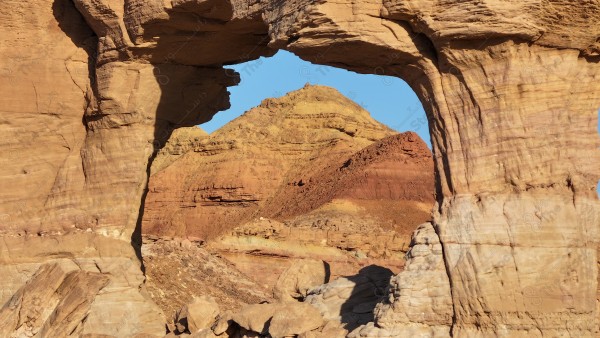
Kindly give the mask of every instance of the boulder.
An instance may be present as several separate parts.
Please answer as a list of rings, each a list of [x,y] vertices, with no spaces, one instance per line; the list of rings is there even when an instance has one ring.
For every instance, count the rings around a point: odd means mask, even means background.
[[[234,323],[232,319],[232,315],[231,311],[227,311],[222,314],[219,317],[215,323],[212,327],[212,331],[217,335],[221,335],[227,331],[230,326]]]
[[[317,329],[324,324],[322,316],[316,308],[306,303],[292,303],[281,306],[271,319],[268,331],[273,338],[280,338],[302,334],[308,331]]]
[[[204,328],[190,335],[189,338],[217,338],[217,334],[216,336],[213,331],[209,328]]]
[[[269,335],[274,338],[280,338],[298,335],[318,328],[322,326],[324,322],[322,317],[318,310],[309,304],[297,302],[293,303],[255,304],[246,306],[240,311],[232,316],[232,321],[238,324],[242,329],[254,332],[263,335]],[[218,332],[224,332],[221,328]]]
[[[329,268],[327,262],[316,260],[304,259],[294,261],[290,267],[281,274],[273,290],[273,297],[278,300],[285,302],[295,302],[299,299],[304,299],[307,295],[309,290],[315,287],[328,282]]]
[[[326,321],[322,328],[316,330],[308,331],[298,335],[298,338],[323,338],[342,337],[346,337],[348,331],[343,328],[341,322],[331,321]]]
[[[254,304],[246,306],[232,316],[232,320],[240,326],[245,329],[263,334],[267,334],[269,322],[275,313],[279,310],[280,306],[273,304],[264,303],[266,304]]]
[[[391,278],[394,274],[388,269],[373,265],[363,268],[358,275],[339,278],[327,284],[324,284],[310,291],[305,301],[318,309],[326,320],[342,323],[344,329],[350,330],[374,320],[374,310],[377,303],[383,300]]]
[[[203,329],[210,328],[215,321],[220,311],[219,306],[215,300],[215,299],[209,296],[201,296],[193,300],[193,302],[183,307],[177,314],[175,325],[178,332],[181,333],[188,331],[191,333],[195,333]]]

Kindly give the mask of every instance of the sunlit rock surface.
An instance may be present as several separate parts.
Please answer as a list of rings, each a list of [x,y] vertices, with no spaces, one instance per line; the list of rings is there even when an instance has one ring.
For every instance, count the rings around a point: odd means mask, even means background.
[[[98,295],[91,305],[88,321],[97,318],[99,333],[113,334],[117,325],[125,335],[152,330],[152,308],[138,290],[144,279],[133,247],[140,244],[136,230],[149,170],[147,163],[175,127],[197,125],[228,106],[226,87],[237,84],[238,76],[220,66],[274,54],[276,49],[287,49],[310,61],[368,73],[394,75],[404,78],[420,97],[428,116],[436,168],[437,202],[432,224],[443,248],[444,263],[449,278],[453,307],[452,332],[454,336],[593,336],[599,331],[596,301],[599,204],[595,190],[599,177],[600,160],[597,115],[600,98],[600,24],[599,1],[397,1],[234,1],[74,0],[74,4],[67,0],[3,1],[0,44],[1,138],[0,146],[0,221],[3,239],[0,254],[4,276],[2,292],[4,301],[17,292],[42,264],[60,259],[75,263],[82,257],[94,263],[109,259],[109,285],[117,286],[121,277],[128,274],[127,286],[110,295],[113,308],[128,306],[144,320],[124,323],[121,315],[103,316]],[[35,254],[32,243],[50,249]],[[397,327],[414,324],[399,319]]]

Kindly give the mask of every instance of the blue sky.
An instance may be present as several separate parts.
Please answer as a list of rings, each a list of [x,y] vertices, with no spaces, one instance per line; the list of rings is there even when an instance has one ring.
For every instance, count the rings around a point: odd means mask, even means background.
[[[299,89],[307,83],[325,85],[333,87],[368,110],[375,119],[400,132],[411,130],[417,132],[424,141],[431,147],[426,117],[422,106],[416,95],[412,90],[403,80],[393,77],[360,74],[332,67],[311,64],[286,51],[279,51],[275,56],[228,67],[240,72],[241,82],[238,86],[230,87],[231,97],[231,109],[219,113],[209,122],[200,126],[210,133],[252,108],[260,104],[263,99],[273,97],[280,97],[291,91]],[[600,196],[600,182],[596,190]],[[597,130],[600,134],[600,123]]]
[[[210,133],[252,108],[260,104],[263,99],[282,96],[291,91],[302,88],[306,83],[324,85],[336,88],[341,93],[359,104],[371,113],[373,118],[400,132],[411,130],[417,132],[427,143],[431,147],[426,117],[422,105],[413,91],[403,80],[393,77],[360,74],[332,67],[311,64],[286,51],[279,51],[275,56],[228,67],[236,70],[241,75],[241,83],[237,86],[228,88],[231,93],[231,108],[225,112],[220,112],[209,122],[200,126],[205,130]]]

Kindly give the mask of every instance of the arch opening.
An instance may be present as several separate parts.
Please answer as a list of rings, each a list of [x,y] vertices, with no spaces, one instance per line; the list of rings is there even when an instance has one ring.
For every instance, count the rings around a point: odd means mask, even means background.
[[[414,131],[424,140],[431,150],[431,142],[428,130],[426,114],[418,97],[406,82],[398,77],[370,74],[360,74],[340,68],[310,63],[285,50],[281,50],[271,57],[262,57],[256,60],[234,65],[228,67],[240,73],[241,81],[237,86],[229,87],[231,108],[216,114],[211,121],[201,124],[200,127],[209,133],[214,131],[251,108],[258,106],[263,99],[280,97],[309,83],[315,85],[323,85],[335,88],[345,96],[365,108],[377,120],[398,132]]]
[[[199,126],[206,134],[194,127],[176,129],[168,142],[154,160],[142,226],[144,237],[179,237],[211,248],[248,276],[255,276],[273,288],[291,260],[302,259],[324,261],[326,281],[342,276],[374,275],[379,278],[377,298],[383,295],[391,276],[401,271],[413,231],[421,224],[430,220],[434,199],[434,169],[427,118],[419,98],[403,80],[393,77],[360,74],[334,67],[311,64],[286,51],[279,51],[276,55],[228,67],[240,74],[241,81],[237,86],[229,87],[231,108],[216,114],[212,120]],[[157,246],[147,245],[145,251],[150,262],[146,274],[159,285],[161,276],[156,273],[162,261],[173,270],[182,260],[170,262],[153,253]],[[346,329],[355,329],[352,299],[343,307]],[[154,293],[176,297],[164,289]],[[366,322],[374,320],[372,309],[367,314]],[[183,205],[165,205],[169,199]],[[366,303],[374,305],[378,298]],[[157,298],[158,304],[168,304]],[[276,297],[290,297],[279,293]]]

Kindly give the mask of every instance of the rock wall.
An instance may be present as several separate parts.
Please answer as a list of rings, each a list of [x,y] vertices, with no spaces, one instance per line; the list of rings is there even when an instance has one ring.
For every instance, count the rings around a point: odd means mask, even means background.
[[[0,142],[0,163],[2,167],[0,182],[0,271],[3,277],[0,283],[0,301],[5,305],[1,311],[4,335],[14,328],[14,335],[63,335],[67,329],[77,333],[124,335],[136,332],[164,333],[161,311],[140,293],[144,278],[131,239],[139,210],[148,157],[152,152],[153,124],[102,125],[101,115],[94,115],[98,83],[94,69],[98,39],[70,0],[49,1],[4,1],[1,17],[0,57],[1,63],[0,131],[4,136]],[[90,278],[95,280],[87,292],[68,292],[72,288],[88,284]],[[27,311],[27,318],[18,319],[21,307]],[[42,278],[49,269],[56,271],[51,278]],[[141,132],[145,130],[151,131],[146,139]],[[42,312],[40,304],[46,305]]]
[[[383,72],[405,78],[420,97],[428,114],[436,164],[438,206],[433,223],[442,244],[445,264],[451,288],[454,315],[452,329],[453,336],[542,336],[551,335],[591,336],[599,330],[594,291],[597,275],[594,265],[598,238],[599,206],[594,190],[600,174],[597,127],[599,58],[597,28],[587,29],[586,23],[597,22],[600,14],[599,2],[592,2],[584,8],[566,1],[541,4],[527,1],[499,2],[385,1],[382,8],[372,1],[360,3],[316,3],[294,13],[293,23],[274,25],[272,46],[284,46],[310,61],[342,66],[363,72]],[[349,53],[349,48],[366,53]],[[292,43],[285,37],[294,36]],[[345,39],[330,39],[335,35]]]
[[[404,78],[420,97],[428,116],[436,167],[437,207],[432,223],[441,242],[452,295],[454,336],[591,336],[599,330],[596,304],[599,203],[595,190],[600,174],[600,159],[597,115],[600,99],[600,2],[546,1],[400,1],[396,0],[320,1],[242,1],[74,0],[84,22],[69,0],[17,1],[9,0],[3,3],[0,44],[2,130],[0,192],[3,275],[3,300],[16,291],[45,262],[64,258],[71,262],[107,260],[112,279],[99,295],[127,271],[133,276],[119,293],[106,293],[122,304],[133,304],[143,277],[130,242],[135,232],[146,185],[149,159],[174,128],[203,122],[228,105],[226,87],[237,83],[238,76],[220,66],[274,54],[275,49],[285,48],[310,61],[368,73],[394,75]],[[118,326],[110,321],[126,317],[97,316],[97,333],[138,332],[151,326],[146,319]],[[92,303],[88,322],[103,310],[101,305]],[[50,247],[42,252],[27,250],[35,245]],[[133,313],[151,308],[137,305]]]

